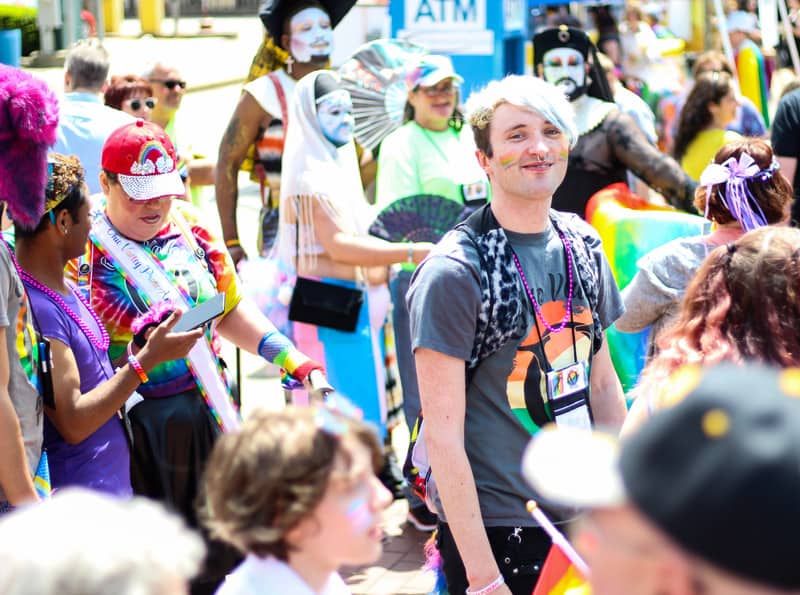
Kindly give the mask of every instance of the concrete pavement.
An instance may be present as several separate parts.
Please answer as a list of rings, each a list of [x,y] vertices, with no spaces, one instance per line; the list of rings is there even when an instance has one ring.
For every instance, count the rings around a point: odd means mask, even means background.
[[[215,154],[217,140],[233,110],[239,86],[246,76],[250,63],[263,35],[262,25],[256,17],[218,17],[213,19],[213,32],[235,33],[235,36],[192,35],[200,32],[200,18],[184,18],[179,21],[178,37],[139,37],[139,23],[135,20],[124,20],[119,35],[109,36],[103,41],[111,56],[111,74],[139,73],[148,62],[162,59],[176,66],[187,81],[187,93],[181,110],[189,112],[192,121],[207,129],[201,139],[194,143],[210,155]],[[386,536],[384,554],[375,564],[345,569],[342,573],[355,595],[425,595],[432,589],[434,580],[431,574],[422,570],[424,559],[422,548],[427,535],[419,532],[405,522],[407,507],[405,501],[396,501],[387,511],[385,523]],[[259,357],[243,353],[241,357],[241,371],[244,414],[256,407],[281,408],[285,399],[278,383]],[[242,242],[249,254],[255,254],[255,239],[260,201],[257,187],[242,173],[239,184],[240,195],[237,215]],[[26,70],[45,81],[57,94],[63,91],[63,67],[36,68],[23,66]],[[203,188],[200,205],[211,227],[219,225],[212,187]],[[395,447],[401,462],[404,458],[408,435],[404,427],[394,432]],[[215,105],[212,113],[200,99],[204,91],[220,89],[221,105]],[[225,359],[233,366],[236,359],[234,350],[229,345],[224,347]],[[166,19],[162,31],[172,32],[172,19]],[[202,107],[192,107],[195,101]]]
[[[241,82],[247,74],[250,64],[263,36],[263,27],[257,17],[215,17],[211,33],[201,34],[200,18],[181,18],[178,24],[179,37],[154,37],[149,35],[141,36],[138,20],[130,19],[122,21],[119,34],[108,34],[103,42],[110,55],[112,74],[136,74],[142,72],[147,63],[162,60],[176,66],[186,80],[188,93]],[[61,92],[63,84],[63,68],[59,66],[46,68],[27,66],[32,61],[25,59],[22,67],[47,82],[55,91]],[[165,19],[162,31],[173,32],[173,19]]]

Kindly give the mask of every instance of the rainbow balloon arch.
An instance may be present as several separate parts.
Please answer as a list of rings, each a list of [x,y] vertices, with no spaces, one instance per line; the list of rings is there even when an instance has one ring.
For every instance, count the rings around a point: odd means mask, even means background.
[[[616,183],[595,193],[587,204],[586,219],[599,233],[614,277],[620,289],[624,289],[636,274],[639,258],[661,245],[676,238],[701,235],[708,226],[708,221],[702,217],[649,203],[631,192],[625,183]],[[605,332],[612,360],[623,387],[626,392],[635,386],[646,360],[649,328],[637,333],[622,333],[613,326]]]

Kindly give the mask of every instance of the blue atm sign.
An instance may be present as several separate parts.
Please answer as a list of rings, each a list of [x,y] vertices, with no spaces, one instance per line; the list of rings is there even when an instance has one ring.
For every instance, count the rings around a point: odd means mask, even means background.
[[[477,11],[476,0],[419,0],[414,18],[414,21],[421,24],[426,21],[431,24],[438,23],[477,23]]]
[[[398,32],[398,36],[427,46],[431,51],[454,54],[492,54],[494,47],[494,32],[487,29],[486,6],[488,0],[406,0],[404,7],[404,28]]]

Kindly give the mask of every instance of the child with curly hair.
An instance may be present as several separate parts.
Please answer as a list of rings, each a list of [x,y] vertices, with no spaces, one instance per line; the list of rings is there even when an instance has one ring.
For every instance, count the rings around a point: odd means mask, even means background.
[[[280,412],[255,411],[245,422],[239,432],[224,435],[215,446],[206,469],[204,513],[207,526],[215,536],[233,545],[246,554],[245,561],[230,573],[217,595],[238,595],[267,593],[337,595],[351,593],[337,571],[343,565],[365,564],[377,560],[382,551],[381,513],[393,499],[374,473],[382,466],[382,452],[375,433],[366,423],[344,416],[341,407],[325,405],[305,408],[290,407]]]

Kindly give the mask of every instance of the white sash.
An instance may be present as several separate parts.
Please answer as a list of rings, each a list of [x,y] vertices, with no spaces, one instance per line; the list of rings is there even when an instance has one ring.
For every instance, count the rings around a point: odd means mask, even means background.
[[[112,263],[124,273],[133,283],[137,290],[141,291],[153,304],[162,301],[169,301],[185,311],[190,307],[183,295],[177,288],[175,282],[161,264],[137,242],[121,235],[111,223],[99,205],[94,205],[91,211],[92,226],[90,234],[112,258]],[[199,387],[206,397],[213,410],[222,429],[226,432],[238,430],[241,424],[241,417],[231,402],[228,389],[219,373],[217,359],[207,340],[203,338],[197,342],[188,355],[189,366]],[[180,217],[180,213],[172,212],[174,218]]]

